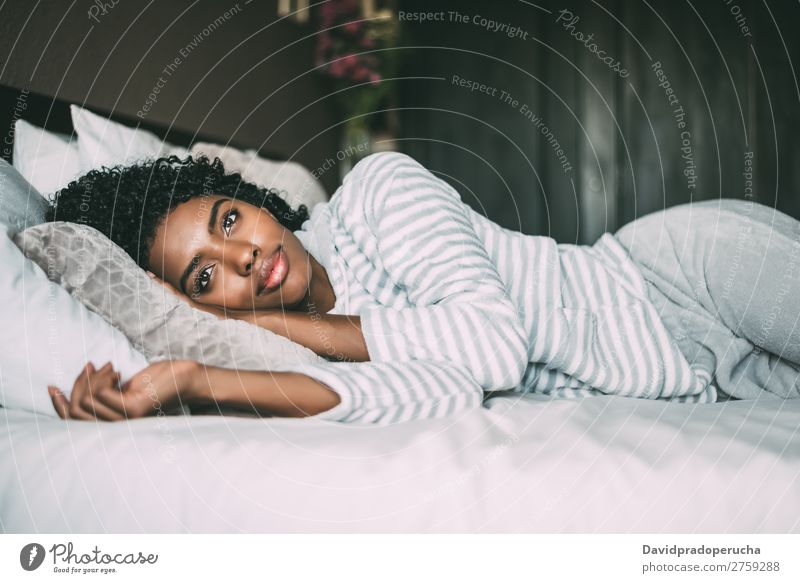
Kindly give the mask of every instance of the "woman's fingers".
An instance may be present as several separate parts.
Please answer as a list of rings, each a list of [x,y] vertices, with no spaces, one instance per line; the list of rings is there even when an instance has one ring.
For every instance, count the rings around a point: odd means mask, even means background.
[[[138,392],[135,393],[123,391],[105,391],[97,396],[100,400],[110,408],[129,419],[132,419],[144,417],[151,413],[155,412],[154,401],[146,395]]]
[[[121,421],[127,419],[124,413],[121,413],[106,405],[100,400],[99,396],[96,395],[88,398],[92,400],[88,402],[84,402],[82,406],[84,410],[91,410],[93,415],[98,419],[106,421]],[[106,389],[110,391],[114,389]]]
[[[134,398],[123,391],[113,389],[111,390],[101,390],[96,394],[97,400],[101,402],[104,406],[116,414],[129,419],[143,416],[134,402]]]
[[[170,411],[186,392],[193,377],[194,368],[189,367],[192,361],[165,361],[148,366],[133,377],[121,387],[120,376],[109,362],[98,370],[91,362],[86,365],[76,380],[69,399],[56,386],[49,386],[48,391],[58,416],[63,419],[100,420],[115,421],[149,416],[163,409]]]
[[[103,396],[108,393],[118,393],[119,378],[119,374],[110,369],[107,373],[98,373],[90,384],[89,392],[84,394],[80,403],[82,410],[87,412],[102,420],[109,421],[117,421],[126,419],[126,416],[122,413],[105,404]]]
[[[88,392],[90,379],[96,372],[95,366],[91,362],[86,365],[81,373],[76,380],[69,401],[69,409],[68,407],[69,418],[87,420],[94,420],[95,416],[81,408],[81,401],[84,395]]]
[[[48,386],[48,390],[55,409],[58,415],[61,419],[69,419],[69,402],[61,390],[54,386]]]
[[[153,408],[154,401],[145,391],[139,390],[138,383],[139,379],[135,377],[119,390],[102,390],[97,393],[97,399],[109,408],[119,414],[124,416],[129,419],[143,417]]]
[[[114,388],[117,376],[110,362],[97,370],[92,363],[87,364],[83,371],[76,381],[69,403],[69,414],[70,418],[86,420],[94,420],[98,419],[109,420],[119,420],[119,416],[116,412],[106,407],[94,398],[94,394],[102,388]]]
[[[110,362],[98,369],[91,363],[87,363],[76,380],[69,400],[56,386],[49,386],[48,390],[55,409],[61,419],[97,420],[115,421],[127,419],[125,415],[105,403],[107,394],[119,393],[120,374],[114,371],[113,367]]]

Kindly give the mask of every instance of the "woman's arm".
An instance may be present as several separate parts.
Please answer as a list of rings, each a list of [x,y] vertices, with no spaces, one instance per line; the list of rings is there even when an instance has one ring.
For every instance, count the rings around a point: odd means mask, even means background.
[[[243,371],[201,365],[194,361],[162,361],[151,364],[120,386],[119,376],[108,363],[98,370],[89,362],[77,379],[69,397],[56,387],[48,388],[55,410],[61,418],[70,419],[118,421],[155,415],[170,411],[181,403],[200,406],[214,404],[257,411],[267,416],[302,417],[326,413],[334,417],[342,413],[341,400],[337,393],[309,376],[295,372]]]
[[[331,410],[341,402],[338,394],[323,384],[306,375],[293,372],[241,371],[197,364],[192,374],[192,378],[185,394],[185,399],[188,404],[204,405],[215,404],[250,410],[254,409],[260,413],[282,417],[305,417]]]
[[[168,412],[183,403],[208,407],[216,404],[256,411],[266,416],[291,417],[315,417],[326,420],[357,424],[384,425],[420,418],[438,418],[467,413],[480,407],[484,396],[483,391],[466,370],[448,363],[419,360],[393,363],[327,363],[292,365],[286,371],[240,371],[202,365],[190,360],[155,362],[120,386],[118,376],[109,363],[97,371],[90,363],[78,378],[69,398],[56,387],[48,387],[57,414],[64,419],[104,420],[115,421],[157,415]]]
[[[361,328],[360,316],[354,315],[326,314],[271,310],[255,313],[246,319],[255,324],[309,348],[319,355],[336,361],[367,362],[370,358]]]
[[[342,244],[341,254],[352,255],[355,267],[368,261],[375,270],[360,269],[384,284],[384,289],[399,289],[405,293],[410,307],[394,308],[389,301],[359,310],[361,330],[372,362],[390,362],[422,359],[450,363],[468,371],[485,390],[514,388],[522,381],[528,362],[529,339],[520,314],[512,301],[495,264],[473,224],[469,210],[457,191],[412,158],[398,152],[379,152],[362,159],[345,178],[337,199],[331,201],[331,212],[351,241]]]
[[[148,276],[155,279],[170,291],[194,307],[223,319],[237,319],[252,323],[307,347],[319,355],[336,361],[365,362],[370,360],[369,355],[362,331],[359,316],[297,312],[278,310],[257,311],[253,310],[228,310],[224,308],[196,302],[167,282],[156,277],[152,272],[148,272]]]

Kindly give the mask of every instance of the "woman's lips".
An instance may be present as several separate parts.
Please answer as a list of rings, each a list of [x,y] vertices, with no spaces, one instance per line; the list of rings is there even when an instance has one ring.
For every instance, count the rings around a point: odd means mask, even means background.
[[[289,265],[287,257],[281,245],[271,257],[264,261],[259,271],[259,290],[258,295],[262,295],[280,286],[285,279],[288,272]]]

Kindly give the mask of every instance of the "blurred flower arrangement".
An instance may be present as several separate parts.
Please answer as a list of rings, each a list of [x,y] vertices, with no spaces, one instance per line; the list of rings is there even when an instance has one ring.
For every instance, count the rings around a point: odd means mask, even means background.
[[[315,54],[315,63],[319,71],[331,80],[341,115],[345,121],[342,146],[349,149],[356,160],[372,152],[371,131],[375,131],[374,122],[379,116],[370,115],[391,100],[395,84],[391,79],[396,75],[399,51],[390,50],[398,43],[400,31],[399,23],[392,8],[385,8],[375,11],[371,0],[330,0],[317,7],[317,42]]]

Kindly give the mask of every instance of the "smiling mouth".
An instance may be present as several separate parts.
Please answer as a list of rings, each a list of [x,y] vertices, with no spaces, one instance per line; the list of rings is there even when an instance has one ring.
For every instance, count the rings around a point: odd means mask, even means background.
[[[281,244],[273,254],[263,262],[258,272],[258,288],[257,295],[263,295],[279,287],[285,281],[289,266],[288,260]]]

